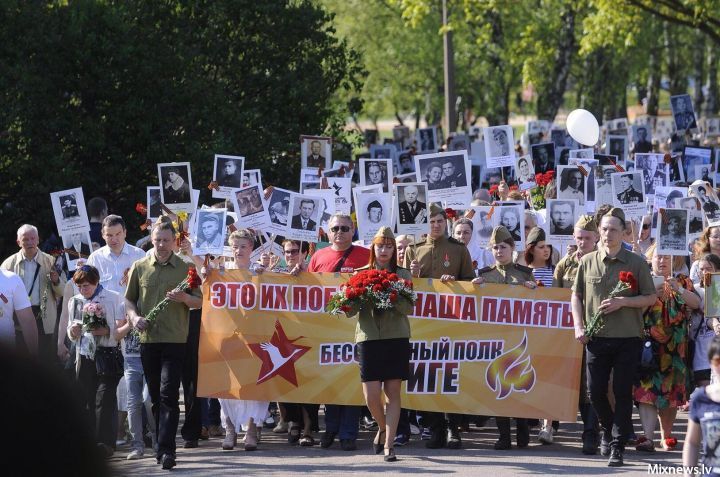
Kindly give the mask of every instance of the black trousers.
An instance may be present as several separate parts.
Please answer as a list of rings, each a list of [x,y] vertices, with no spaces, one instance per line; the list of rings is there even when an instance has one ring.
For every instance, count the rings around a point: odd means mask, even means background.
[[[433,433],[438,432],[443,432],[449,429],[458,430],[462,420],[462,414],[433,412],[423,412],[422,414],[424,423]],[[408,428],[409,430],[409,423]]]
[[[116,376],[109,377],[97,375],[95,361],[81,355],[81,365],[78,377],[78,381],[81,389],[82,403],[87,413],[88,418],[94,428],[97,442],[102,443],[114,449],[116,440],[115,421],[117,406],[117,387],[120,377]]]
[[[591,403],[599,419],[605,438],[609,441],[611,446],[625,447],[626,436],[632,432],[632,410],[633,402],[632,389],[642,347],[641,338],[601,338],[595,337],[587,345],[587,385],[589,390]],[[613,372],[613,390],[615,397],[615,412],[611,407],[607,396],[611,371]]]
[[[148,388],[152,403],[152,409],[156,424],[156,434],[158,446],[157,457],[167,453],[174,456],[176,449],[175,438],[179,421],[179,390],[182,374],[186,343],[151,343],[149,344],[141,344],[141,358]]]
[[[188,441],[193,440],[199,440],[202,426],[201,403],[197,396],[198,362],[199,342],[199,338],[202,310],[190,310],[189,329],[186,344],[186,351],[183,368],[182,381],[184,395],[185,415],[184,423],[181,429],[181,434],[184,440]]]

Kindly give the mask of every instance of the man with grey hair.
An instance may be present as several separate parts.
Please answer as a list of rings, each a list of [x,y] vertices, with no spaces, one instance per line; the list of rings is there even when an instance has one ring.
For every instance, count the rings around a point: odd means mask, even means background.
[[[53,336],[57,323],[58,316],[57,311],[58,300],[61,299],[66,280],[56,267],[54,257],[39,250],[39,236],[37,227],[25,223],[17,231],[17,237],[16,241],[21,250],[6,259],[0,267],[18,275],[24,284],[36,322],[37,330],[37,342],[39,360],[47,364],[56,363],[56,351]],[[33,340],[33,336],[23,337],[24,330],[16,326],[17,347],[23,348]]]

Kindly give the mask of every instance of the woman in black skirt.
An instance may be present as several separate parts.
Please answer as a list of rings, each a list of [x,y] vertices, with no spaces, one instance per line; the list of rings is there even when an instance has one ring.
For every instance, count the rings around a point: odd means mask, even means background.
[[[360,309],[355,339],[358,347],[362,386],[367,405],[378,425],[378,432],[373,442],[376,455],[384,451],[384,460],[390,462],[397,460],[393,447],[401,406],[401,381],[408,379],[410,354],[410,327],[407,315],[412,309],[408,301],[402,300],[399,305],[391,309],[384,310]],[[374,237],[368,266],[357,270],[372,269],[384,269],[397,274],[401,279],[412,280],[409,270],[397,266],[395,238],[390,227],[382,227]],[[387,399],[387,404],[383,398],[383,390]]]

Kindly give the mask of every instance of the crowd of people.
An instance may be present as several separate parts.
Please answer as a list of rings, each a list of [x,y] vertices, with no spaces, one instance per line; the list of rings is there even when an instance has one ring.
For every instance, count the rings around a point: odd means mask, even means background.
[[[360,426],[376,430],[372,448],[388,462],[396,461],[395,447],[407,444],[415,429],[430,449],[462,447],[462,432],[471,421],[484,422],[488,417],[403,409],[400,390],[409,373],[411,328],[407,310],[396,308],[383,313],[359,310],[355,337],[359,353],[359,376],[368,408],[324,404],[324,432],[319,436],[319,405],[197,397],[198,353],[202,299],[199,288],[176,288],[194,266],[202,279],[216,267],[292,274],[326,272],[354,273],[366,269],[387,269],[402,278],[434,278],[445,282],[458,281],[572,289],[572,310],[576,339],[584,346],[579,411],[583,422],[582,453],[606,455],[610,466],[623,465],[625,448],[633,444],[638,451],[673,450],[678,444],[672,432],[678,409],[690,409],[690,422],[684,454],[685,464],[696,462],[701,441],[705,462],[713,463],[720,438],[701,431],[719,420],[720,392],[714,378],[720,368],[720,320],[703,315],[707,273],[720,272],[720,226],[706,226],[687,257],[661,255],[650,233],[651,211],[635,226],[622,209],[598,203],[594,214],[582,215],[571,227],[574,244],[565,251],[552,246],[546,235],[547,212],[532,210],[529,191],[516,191],[503,181],[492,198],[486,183],[474,193],[472,206],[486,206],[507,200],[525,201],[526,211],[521,218],[513,207],[502,211],[501,225],[474,230],[474,221],[430,203],[428,207],[429,234],[421,237],[394,234],[392,227],[382,227],[367,246],[357,239],[354,217],[336,212],[328,221],[327,245],[311,254],[308,242],[283,239],[281,257],[266,252],[254,258],[259,240],[254,230],[238,229],[228,235],[233,257],[193,256],[191,241],[177,234],[178,216],[160,216],[139,248],[128,243],[124,218],[109,214],[105,202],[94,198],[88,205],[94,227],[94,250],[71,274],[57,268],[55,257],[41,250],[39,231],[29,223],[17,228],[18,252],[3,261],[0,273],[0,340],[56,369],[75,385],[75,399],[84,411],[101,456],[111,457],[120,445],[129,445],[128,461],[152,454],[164,470],[177,466],[176,436],[180,422],[179,390],[183,385],[185,420],[180,432],[184,449],[196,448],[201,439],[222,438],[221,449],[234,450],[243,431],[242,447],[249,452],[261,445],[261,430],[271,421],[274,432],[286,433],[289,444],[330,448],[338,438],[341,450],[356,451]],[[517,448],[529,446],[532,428],[536,426],[538,443],[551,445],[561,424],[541,414],[535,419],[515,418]],[[512,449],[511,417],[497,416],[497,450]],[[631,271],[634,283],[616,295],[612,291],[622,276]],[[490,238],[487,249],[470,246],[475,234]],[[591,318],[601,312],[604,326],[590,335]],[[640,415],[641,429],[632,428],[633,405]],[[557,187],[546,187],[546,199],[553,199]],[[525,236],[524,252],[518,252],[520,237]],[[437,181],[443,180],[443,167],[438,165]],[[171,177],[165,187],[175,187]]]

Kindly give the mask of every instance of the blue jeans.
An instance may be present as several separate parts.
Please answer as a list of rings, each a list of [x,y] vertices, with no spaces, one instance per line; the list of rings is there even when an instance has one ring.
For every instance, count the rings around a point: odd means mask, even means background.
[[[144,375],[141,358],[138,356],[125,357],[125,367],[124,378],[126,382],[127,390],[127,407],[129,427],[132,438],[131,448],[134,450],[144,451],[143,428],[142,411],[144,399],[143,400]]]
[[[357,406],[335,405],[329,405],[325,404],[325,422],[326,432],[338,434],[340,440],[344,440],[349,439],[353,440],[357,439],[359,430],[359,421],[361,414],[361,407]]]

